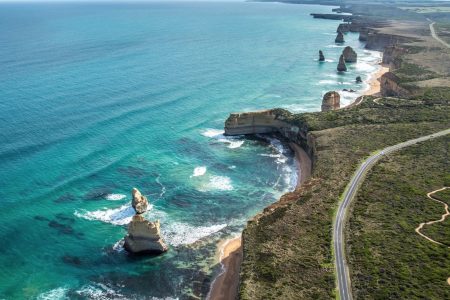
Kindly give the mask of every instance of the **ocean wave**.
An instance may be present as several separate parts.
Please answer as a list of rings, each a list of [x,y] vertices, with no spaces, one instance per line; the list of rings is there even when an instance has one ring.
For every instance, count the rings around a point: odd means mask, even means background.
[[[270,147],[277,153],[273,154],[261,154],[264,156],[275,158],[276,163],[280,166],[281,170],[280,176],[278,178],[273,187],[275,188],[280,185],[281,180],[283,180],[283,185],[288,187],[287,191],[288,190],[292,190],[296,187],[298,179],[298,173],[296,169],[296,166],[292,164],[288,164],[289,159],[288,154],[289,150],[283,144],[280,140],[268,136],[258,135],[260,137],[267,140],[270,144]]]
[[[206,166],[199,166],[201,167],[196,167],[193,172],[193,175],[190,177],[195,177],[202,176],[206,173],[207,169]]]
[[[170,245],[175,246],[191,244],[201,239],[217,232],[221,230],[227,226],[227,224],[223,224],[203,226],[193,226],[186,223],[170,221],[166,213],[160,210],[152,209],[143,214],[149,219],[153,220],[159,219],[163,225],[161,227],[161,233],[164,240]],[[74,214],[78,217],[93,221],[100,221],[114,225],[125,225],[129,223],[135,213],[134,209],[129,205],[125,205],[114,209],[106,209],[89,212],[85,211],[81,212],[77,211]],[[121,239],[114,244],[112,248],[118,252],[123,252],[124,239]]]
[[[230,178],[225,176],[212,175],[214,176],[210,176],[209,181],[200,185],[198,189],[199,191],[204,192],[212,191],[216,190],[223,191],[230,191],[234,189]]]
[[[105,196],[106,200],[114,201],[118,201],[123,199],[127,197],[126,195],[122,194],[109,194]]]
[[[104,284],[99,283],[86,285],[74,292],[85,299],[97,299],[101,300],[112,299],[126,299],[123,295],[118,292],[110,287]]]
[[[68,289],[64,287],[59,287],[43,293],[42,293],[39,295],[37,297],[38,300],[54,300],[65,299],[63,300],[69,299],[67,296]]]
[[[75,211],[74,215],[80,218],[83,218],[87,220],[95,220],[116,225],[124,225],[128,224],[131,220],[132,216],[136,213],[130,204],[126,204],[116,208],[110,209],[106,208],[101,210],[91,211],[81,210],[83,211]]]
[[[206,137],[215,139],[220,142],[228,144],[228,148],[233,149],[241,147],[244,143],[244,140],[240,140],[239,137],[229,137],[224,135],[224,131],[223,130],[213,129],[205,129],[201,134]]]
[[[191,244],[199,240],[218,232],[223,229],[228,225],[226,224],[221,224],[206,226],[194,226],[184,223],[171,223],[161,227],[161,233],[165,240],[168,244],[173,246],[186,245]]]

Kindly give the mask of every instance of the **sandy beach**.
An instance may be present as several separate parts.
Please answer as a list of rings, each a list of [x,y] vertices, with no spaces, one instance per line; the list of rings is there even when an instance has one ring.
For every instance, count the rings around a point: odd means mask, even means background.
[[[242,240],[240,235],[239,237],[223,241],[218,244],[218,258],[222,266],[222,272],[212,283],[210,292],[208,295],[207,299],[216,300],[231,300],[237,298],[239,286],[239,279],[240,267],[243,257]],[[298,188],[311,177],[312,162],[308,154],[298,145],[294,143],[290,143],[291,150],[294,150],[298,165],[298,179],[296,188]]]
[[[369,81],[369,85],[370,85],[369,89],[363,94],[367,96],[371,95],[376,96],[377,94],[378,96],[381,91],[380,80],[381,76],[387,72],[389,72],[389,67],[386,65],[380,64],[380,68],[377,72],[372,75]]]
[[[239,277],[240,267],[243,256],[241,236],[224,241],[218,245],[219,260],[222,265],[222,273],[213,281],[210,292],[208,295],[207,299],[216,300],[229,300],[237,298],[239,286]]]

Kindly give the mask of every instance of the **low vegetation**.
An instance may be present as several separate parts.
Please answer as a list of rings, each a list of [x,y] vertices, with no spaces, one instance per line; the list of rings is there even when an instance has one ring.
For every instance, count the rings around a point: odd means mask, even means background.
[[[420,223],[439,219],[444,212],[443,206],[426,197],[427,193],[445,186],[450,186],[449,169],[448,136],[410,147],[397,153],[390,155],[374,167],[365,180],[355,200],[347,229],[347,248],[348,249],[354,299],[450,299],[450,290],[446,281],[450,277],[449,270],[450,253],[447,247],[430,242],[416,233],[415,229]],[[448,243],[450,234],[449,222],[433,224],[424,228],[423,233],[438,241]],[[450,203],[450,193],[445,192],[435,195]]]
[[[450,115],[450,106],[430,104],[425,106],[421,101],[404,101],[392,99],[383,99],[377,105],[369,97],[359,106],[349,109],[324,113],[302,114],[292,115],[285,111],[278,110],[293,122],[301,122],[309,127],[316,144],[315,163],[312,180],[298,191],[287,194],[277,203],[270,207],[253,221],[249,223],[244,233],[244,252],[245,258],[242,267],[240,299],[327,299],[335,297],[335,284],[333,259],[331,250],[332,228],[332,220],[339,198],[360,162],[374,151],[400,142],[447,128]]]

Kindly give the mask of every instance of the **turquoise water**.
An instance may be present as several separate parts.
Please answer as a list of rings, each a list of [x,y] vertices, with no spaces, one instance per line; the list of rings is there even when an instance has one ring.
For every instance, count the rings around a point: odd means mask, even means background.
[[[0,5],[0,204],[0,235],[2,242],[0,253],[0,299],[48,299],[185,298],[191,295],[205,296],[220,267],[214,259],[217,241],[240,233],[247,220],[294,186],[296,181],[296,167],[290,151],[274,138],[227,138],[222,135],[224,121],[230,112],[282,107],[298,112],[319,110],[322,95],[329,90],[349,88],[362,92],[367,86],[354,84],[354,78],[359,75],[366,79],[377,68],[373,65],[379,58],[378,54],[364,50],[354,34],[346,35],[347,44],[356,47],[361,60],[342,76],[334,71],[342,47],[333,44],[338,22],[312,19],[309,12],[330,12],[331,7],[257,3],[28,4],[4,4]],[[161,219],[163,237],[172,249],[160,257],[130,257],[121,247],[120,241],[126,233],[126,225],[133,213],[129,205],[131,187],[138,187],[149,199],[153,206],[147,214],[148,219]],[[323,49],[328,61],[320,64],[316,61],[319,49]],[[344,93],[343,104],[348,104],[357,94]]]

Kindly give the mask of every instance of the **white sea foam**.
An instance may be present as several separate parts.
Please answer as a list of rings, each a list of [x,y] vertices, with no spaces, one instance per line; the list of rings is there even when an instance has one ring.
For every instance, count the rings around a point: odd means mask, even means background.
[[[207,129],[201,133],[203,136],[215,139],[220,142],[228,144],[228,148],[233,149],[241,147],[244,143],[244,140],[240,140],[239,137],[235,137],[235,136],[231,137],[225,136],[223,130],[213,129]]]
[[[95,220],[102,221],[106,223],[110,223],[116,225],[124,225],[128,224],[131,220],[132,216],[136,213],[130,204],[126,204],[119,207],[120,208],[115,208],[111,209],[105,208],[101,210],[91,211],[84,211],[86,210],[79,211],[75,211],[74,215],[78,217],[83,218],[89,220]],[[151,210],[151,204],[150,207]]]
[[[113,289],[112,288],[100,283],[96,283],[96,284],[85,285],[75,292],[75,293],[84,298],[91,299],[98,299],[102,300],[111,299],[126,299],[123,295]]]
[[[281,169],[281,173],[279,177],[274,186],[274,188],[278,186],[281,180],[283,180],[284,185],[288,187],[288,190],[292,190],[296,187],[298,179],[298,173],[295,166],[287,163],[289,159],[287,155],[288,149],[278,139],[265,136],[259,136],[269,141],[271,147],[275,150],[276,154],[261,154],[259,155],[275,158],[277,163]]]
[[[202,134],[203,136],[212,138],[217,137],[223,136],[224,132],[223,130],[213,129],[208,129],[202,132]]]
[[[155,209],[151,209],[145,213],[145,217],[151,220],[159,219],[163,225],[161,228],[161,233],[165,241],[172,246],[176,246],[184,244],[190,244],[219,231],[226,227],[226,224],[222,224],[196,227],[182,222],[171,222],[165,212]],[[115,225],[124,225],[128,224],[135,213],[133,208],[129,205],[125,205],[114,209],[106,209],[89,212],[85,211],[81,212],[77,211],[75,213],[76,216],[84,219],[100,221]],[[113,250],[119,252],[123,251],[124,240],[122,239],[113,244]]]
[[[225,176],[221,176],[213,175],[214,176],[210,176],[209,181],[201,184],[198,190],[204,192],[212,191],[216,190],[223,191],[230,191],[234,189],[230,178]]]
[[[127,197],[126,195],[122,194],[109,194],[104,197],[108,200],[112,201],[116,201],[121,200]]]
[[[193,175],[191,176],[196,177],[205,175],[205,174],[207,170],[207,167],[205,166],[199,166],[201,167],[196,167],[193,172]]]
[[[227,226],[227,224],[222,224],[206,226],[192,226],[188,224],[184,223],[170,223],[165,226],[161,226],[161,232],[164,238],[167,243],[173,246],[177,246],[182,245],[191,244],[201,239],[211,235],[221,230]]]
[[[116,242],[113,246],[113,250],[119,252],[123,252],[125,250],[124,247],[124,241],[125,243],[124,239],[120,239],[120,240]]]
[[[38,300],[50,300],[69,299],[66,294],[67,294],[68,289],[63,287],[59,287],[46,292],[42,293],[39,295],[37,297]]]

